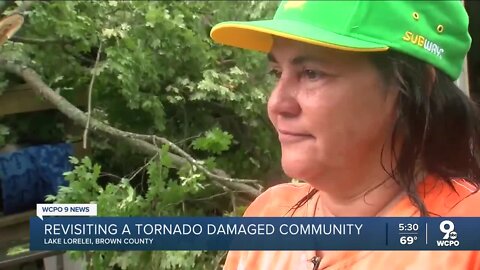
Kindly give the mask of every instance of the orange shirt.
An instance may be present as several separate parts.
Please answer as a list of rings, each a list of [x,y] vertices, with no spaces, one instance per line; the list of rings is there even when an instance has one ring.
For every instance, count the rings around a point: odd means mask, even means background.
[[[399,270],[480,270],[480,251],[329,251],[321,260],[318,269],[337,270],[343,269],[362,270],[382,270],[386,269]],[[433,177],[427,177],[419,186],[418,190],[423,199],[428,210],[441,216],[461,217],[470,216],[480,217],[480,192],[472,194],[475,188],[470,184],[460,179],[454,181],[455,191],[446,184]],[[316,251],[229,251],[223,270],[313,270],[313,263],[309,260],[316,255]],[[279,217],[292,215],[290,208],[294,205],[311,190],[311,186],[305,183],[299,184],[287,183],[272,187],[259,196],[247,209],[244,216]],[[419,216],[418,210],[412,205],[407,196],[403,195],[383,216]],[[292,216],[312,216],[316,213],[321,212],[317,193],[309,202],[294,212]]]

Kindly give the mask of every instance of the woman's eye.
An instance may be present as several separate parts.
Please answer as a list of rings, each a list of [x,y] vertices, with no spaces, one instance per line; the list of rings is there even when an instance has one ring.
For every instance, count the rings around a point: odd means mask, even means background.
[[[278,79],[280,78],[282,73],[281,72],[281,71],[275,69],[271,69],[269,72],[270,74],[274,76]]]
[[[309,80],[317,80],[321,78],[326,75],[326,74],[322,72],[309,69],[304,69],[302,72],[302,77],[304,77]]]

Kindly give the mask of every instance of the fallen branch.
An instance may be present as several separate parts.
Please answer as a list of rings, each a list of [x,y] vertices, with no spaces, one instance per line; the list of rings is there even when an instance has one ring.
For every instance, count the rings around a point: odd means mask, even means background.
[[[6,13],[5,15],[9,16],[14,14],[18,14],[23,16],[25,12],[29,10],[34,2],[35,1],[24,1],[20,2],[18,6],[14,10],[7,12],[4,11],[8,9],[8,8],[16,4],[15,3],[14,1],[0,1],[0,14]]]
[[[180,148],[168,140],[159,136],[138,134],[124,131],[111,126],[95,119],[91,117],[90,124],[90,130],[93,132],[99,132],[113,138],[123,140],[136,150],[148,155],[156,155],[161,150],[154,144],[158,142],[169,145],[170,149],[176,153],[168,153],[173,165],[178,168],[188,164],[194,165],[212,179],[213,183],[227,191],[233,191],[246,194],[250,198],[256,198],[260,193],[262,188],[257,181],[248,179],[237,179],[228,177],[226,173],[216,168],[213,173],[204,167],[201,163],[189,155]],[[0,66],[7,71],[16,75],[24,79],[26,83],[30,85],[35,93],[48,101],[53,105],[61,112],[76,123],[84,127],[86,126],[88,120],[86,114],[68,101],[45,84],[41,78],[33,69],[2,59],[0,59]]]
[[[11,41],[16,42],[30,44],[42,45],[54,43],[64,43],[60,40],[54,39],[45,39],[26,37],[19,36],[15,36],[10,38]]]
[[[226,181],[246,183],[257,183],[257,180],[245,179],[230,178],[225,176],[218,175],[211,172],[207,169],[198,161],[192,157],[175,144],[165,138],[154,135],[137,134],[129,132],[125,132],[125,135],[129,137],[146,141],[151,141],[156,146],[157,141],[161,143],[169,146],[169,149],[173,150],[177,154],[178,154],[188,160],[189,163],[196,166],[209,177],[214,179]]]
[[[102,44],[101,41],[99,47],[97,51],[96,60],[94,66],[92,70],[92,75],[88,91],[87,116],[87,120],[84,131],[83,140],[83,148],[86,149],[87,147],[88,132],[90,124],[92,108],[91,109],[92,97],[93,87],[95,79],[97,72],[97,66],[99,61],[102,48]]]
[[[36,1],[22,1],[20,5],[13,11],[13,14],[17,14],[24,15],[25,12],[29,10]]]

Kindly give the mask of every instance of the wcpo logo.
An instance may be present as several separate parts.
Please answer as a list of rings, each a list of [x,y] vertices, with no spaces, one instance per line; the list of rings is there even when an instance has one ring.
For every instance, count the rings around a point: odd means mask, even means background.
[[[457,240],[458,234],[454,231],[455,227],[455,226],[453,222],[449,220],[445,220],[440,223],[439,228],[442,233],[444,233],[443,240],[437,240],[437,246],[441,246],[448,247],[454,246],[458,247],[461,243]]]
[[[410,42],[421,47],[431,53],[441,58],[443,56],[444,50],[444,49],[440,47],[440,46],[423,36],[416,34],[413,33],[407,30],[402,38],[405,41]]]

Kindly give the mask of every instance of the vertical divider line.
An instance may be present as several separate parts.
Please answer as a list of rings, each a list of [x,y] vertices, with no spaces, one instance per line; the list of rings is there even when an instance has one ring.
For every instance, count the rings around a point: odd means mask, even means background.
[[[428,245],[428,224],[426,221],[425,225],[426,227],[425,233],[426,239],[425,237],[426,245]]]
[[[386,243],[385,241],[387,247],[388,245],[388,222],[386,222],[386,239],[385,237],[386,241]]]

